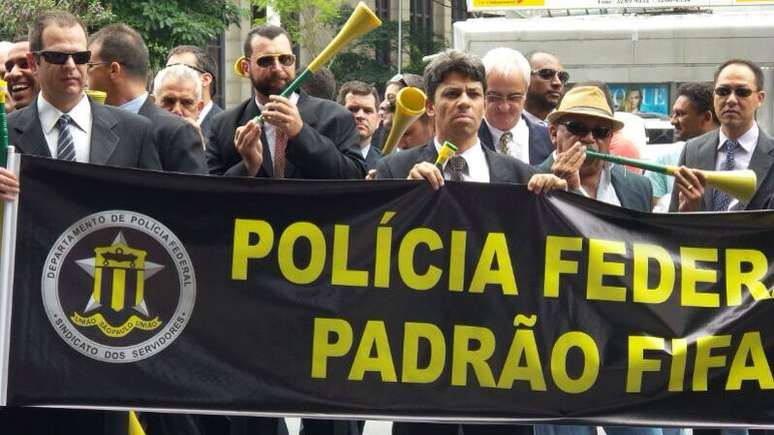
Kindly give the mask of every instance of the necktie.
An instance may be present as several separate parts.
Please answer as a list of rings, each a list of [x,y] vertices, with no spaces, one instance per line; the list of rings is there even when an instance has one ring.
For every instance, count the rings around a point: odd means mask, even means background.
[[[63,114],[58,120],[56,125],[59,131],[57,146],[57,159],[69,161],[75,161],[75,151],[73,139],[69,127],[72,120],[67,114]]]
[[[507,131],[501,136],[498,143],[499,147],[498,151],[502,154],[506,155],[510,155],[509,143],[513,136],[511,132]]]
[[[450,169],[450,181],[463,181],[463,174],[467,172],[467,163],[463,157],[459,156],[454,156],[448,161],[448,165]]]
[[[726,156],[725,161],[721,170],[733,170],[735,167],[735,151],[740,146],[738,142],[728,139],[721,148],[725,150]],[[727,194],[718,190],[713,190],[713,211],[726,211],[728,208],[732,198]]]
[[[281,129],[275,127],[275,136],[274,159],[273,163],[274,175],[275,178],[285,178],[285,155],[288,139],[286,133]]]

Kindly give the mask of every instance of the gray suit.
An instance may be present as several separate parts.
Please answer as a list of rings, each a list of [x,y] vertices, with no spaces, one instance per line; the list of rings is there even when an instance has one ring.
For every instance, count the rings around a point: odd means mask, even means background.
[[[554,144],[551,142],[548,129],[546,126],[533,122],[522,113],[522,118],[525,122],[529,131],[529,164],[534,165],[538,165],[551,155],[555,148]],[[478,136],[483,146],[484,146],[496,152],[492,134],[487,123],[482,121],[478,132]]]
[[[425,145],[390,155],[381,160],[377,166],[377,179],[383,179],[406,178],[411,169],[415,164],[425,161],[434,163],[437,157],[437,153],[434,142]],[[534,168],[516,159],[499,154],[486,147],[481,146],[488,164],[491,182],[505,182],[526,184],[536,172]]]
[[[127,112],[121,109],[101,105],[89,100],[93,117],[90,148],[89,163],[105,165],[146,169],[161,169],[159,157],[152,138],[151,124],[147,119]],[[48,157],[52,157],[42,129],[38,114],[37,103],[34,102],[28,106],[12,113],[8,116],[9,134],[9,143],[22,153]]]
[[[758,141],[750,160],[749,169],[753,170],[757,176],[756,191],[749,204],[737,206],[738,208],[755,209],[767,208],[766,203],[774,193],[774,178],[769,174],[774,158],[774,140],[761,129]],[[715,130],[690,140],[686,144],[677,165],[683,165],[694,169],[715,170],[718,151],[719,137],[719,130]],[[712,201],[714,189],[706,186],[700,211],[709,211],[713,209]],[[669,211],[674,212],[678,210],[679,203],[678,194],[680,189],[674,188],[672,194],[672,198]]]

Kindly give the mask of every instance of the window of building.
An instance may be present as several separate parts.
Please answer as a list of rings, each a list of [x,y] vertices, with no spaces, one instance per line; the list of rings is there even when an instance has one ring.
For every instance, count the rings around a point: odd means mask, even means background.
[[[211,57],[216,61],[216,85],[215,94],[213,97],[213,102],[221,107],[225,107],[225,102],[224,93],[225,89],[224,85],[226,68],[224,67],[225,61],[225,34],[223,33],[217,36],[207,45],[206,50]]]
[[[391,41],[385,38],[384,40],[377,41],[374,48],[377,61],[384,65],[389,65],[390,63]],[[375,12],[379,18],[381,18],[383,22],[388,22],[390,19],[390,0],[376,0],[375,5]]]
[[[413,35],[417,35],[419,48],[426,52],[431,50],[432,43],[433,21],[433,4],[432,0],[411,0],[410,5],[410,30]]]
[[[467,19],[467,0],[452,0],[452,22],[462,21]]]

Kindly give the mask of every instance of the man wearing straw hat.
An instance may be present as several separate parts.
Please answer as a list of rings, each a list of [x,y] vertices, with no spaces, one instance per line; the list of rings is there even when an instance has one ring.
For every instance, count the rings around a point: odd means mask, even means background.
[[[550,137],[557,150],[540,166],[567,180],[568,188],[600,201],[630,209],[650,212],[652,191],[651,185],[647,178],[627,171],[621,166],[610,164],[601,160],[586,158],[586,149],[608,154],[612,132],[623,128],[624,124],[613,117],[612,105],[607,86],[600,82],[584,82],[577,85],[565,94],[556,110],[547,116]]]

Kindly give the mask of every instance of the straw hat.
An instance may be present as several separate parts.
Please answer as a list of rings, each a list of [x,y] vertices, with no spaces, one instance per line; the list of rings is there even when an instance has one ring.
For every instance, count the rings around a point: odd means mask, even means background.
[[[548,115],[546,119],[550,124],[566,115],[573,114],[589,116],[610,121],[613,126],[613,131],[618,130],[624,127],[624,123],[614,118],[613,113],[602,90],[595,86],[577,86],[566,92],[557,109]]]

